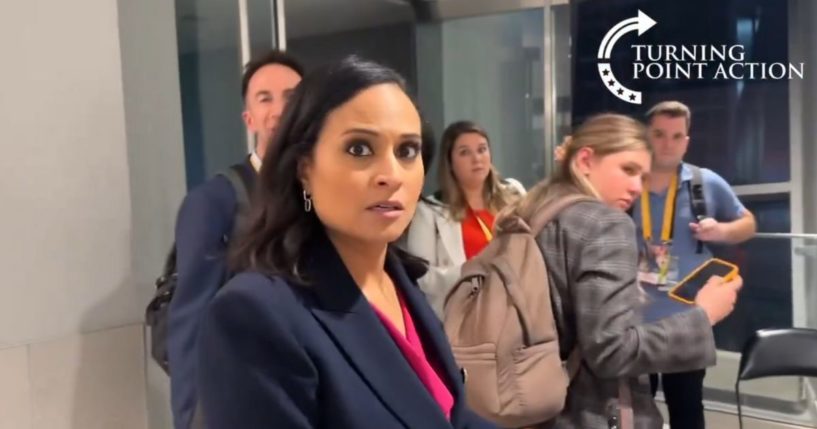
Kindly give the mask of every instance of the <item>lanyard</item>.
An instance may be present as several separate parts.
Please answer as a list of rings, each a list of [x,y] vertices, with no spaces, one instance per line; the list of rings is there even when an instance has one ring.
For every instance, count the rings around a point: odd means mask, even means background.
[[[661,233],[661,239],[662,243],[666,244],[671,242],[673,237],[674,219],[678,185],[678,172],[672,177],[667,194],[663,214],[663,221]],[[650,207],[649,188],[646,183],[642,191],[641,200],[642,232],[645,242],[652,243],[652,224]]]
[[[477,221],[487,241],[489,242],[493,239],[493,235],[491,231],[484,222],[477,214],[475,211],[471,210],[472,215],[473,214]]]

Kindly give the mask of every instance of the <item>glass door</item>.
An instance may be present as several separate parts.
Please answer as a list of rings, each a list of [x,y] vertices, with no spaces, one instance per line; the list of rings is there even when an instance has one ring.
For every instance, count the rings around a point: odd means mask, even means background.
[[[202,182],[223,168],[239,161],[252,146],[241,118],[243,107],[240,85],[244,65],[253,56],[276,47],[278,26],[276,20],[282,6],[273,0],[176,0],[176,15],[183,122],[187,182],[189,189]]]
[[[488,1],[458,0],[406,2],[379,0],[298,0],[286,2],[287,48],[310,68],[354,53],[392,67],[404,76],[418,101],[425,120],[432,125],[438,139],[447,124],[464,119],[472,120],[484,126],[491,138],[495,165],[503,175],[516,178],[529,186],[543,178],[547,169],[544,142],[545,117],[544,110],[544,1]],[[428,175],[426,192],[437,190],[436,177],[433,171]]]

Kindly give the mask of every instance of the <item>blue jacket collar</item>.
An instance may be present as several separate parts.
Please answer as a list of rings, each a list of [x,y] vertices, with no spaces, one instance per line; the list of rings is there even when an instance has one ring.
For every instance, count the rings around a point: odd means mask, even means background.
[[[311,311],[344,352],[349,360],[388,407],[409,427],[435,427],[448,424],[443,413],[407,362],[346,268],[331,241],[323,235],[309,249],[303,263],[304,273],[312,282],[309,286],[315,297],[315,305]],[[386,269],[403,296],[425,347],[427,357],[444,371],[443,378],[455,399],[462,398],[462,386],[458,370],[439,320],[433,312],[419,288],[408,277],[401,260],[390,250],[386,259]],[[463,416],[464,404],[459,400],[452,411],[452,423]]]

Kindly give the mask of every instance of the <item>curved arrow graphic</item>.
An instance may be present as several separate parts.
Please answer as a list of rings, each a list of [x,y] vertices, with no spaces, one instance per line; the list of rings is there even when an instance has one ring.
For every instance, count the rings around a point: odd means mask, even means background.
[[[611,30],[607,32],[600,45],[598,55],[598,59],[609,59],[611,50],[606,47],[611,46],[610,42],[615,36],[616,42],[622,35],[621,30],[637,22],[637,18],[630,18],[622,21],[615,25]],[[627,29],[628,33],[632,29]]]
[[[654,26],[657,23],[651,18],[639,9],[637,17],[628,18],[620,22],[608,31],[599,46],[598,59],[601,60],[598,65],[599,75],[607,88],[612,93],[620,99],[626,102],[636,104],[641,104],[642,95],[640,91],[634,91],[627,88],[620,84],[613,74],[609,62],[613,48],[619,39],[626,34],[632,31],[638,31],[638,36],[640,36]]]

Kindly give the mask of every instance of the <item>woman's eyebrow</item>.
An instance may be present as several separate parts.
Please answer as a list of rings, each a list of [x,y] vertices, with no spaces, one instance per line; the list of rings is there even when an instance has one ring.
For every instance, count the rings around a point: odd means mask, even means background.
[[[378,137],[379,133],[373,130],[365,128],[351,128],[344,131],[341,135],[352,134],[365,134]],[[414,133],[405,133],[400,135],[401,138],[406,138],[419,139],[421,138],[420,134]]]

